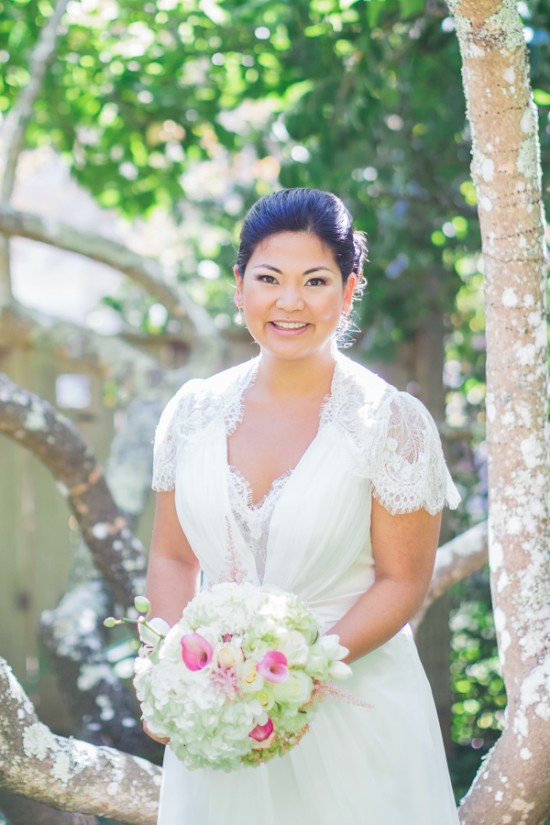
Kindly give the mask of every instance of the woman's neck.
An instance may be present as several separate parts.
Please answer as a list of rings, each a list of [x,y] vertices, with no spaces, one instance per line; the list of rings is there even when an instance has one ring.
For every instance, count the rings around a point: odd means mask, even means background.
[[[282,397],[289,396],[327,395],[330,391],[335,367],[337,350],[329,350],[325,353],[314,357],[295,360],[286,360],[274,358],[268,353],[262,352],[259,366],[254,385],[257,394]]]

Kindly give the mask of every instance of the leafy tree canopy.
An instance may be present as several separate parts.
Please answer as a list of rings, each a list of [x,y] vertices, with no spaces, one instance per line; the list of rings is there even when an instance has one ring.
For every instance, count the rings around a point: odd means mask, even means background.
[[[433,310],[452,313],[457,292],[476,275],[479,243],[474,192],[469,176],[469,136],[466,128],[457,43],[445,3],[420,0],[297,0],[291,4],[277,0],[164,0],[142,3],[135,0],[92,0],[70,3],[57,57],[49,72],[27,137],[30,145],[52,144],[66,157],[76,178],[106,207],[114,207],[129,217],[145,216],[160,207],[180,222],[194,254],[182,255],[181,277],[193,277],[200,259],[212,259],[227,272],[234,257],[237,222],[249,202],[276,186],[314,186],[339,192],[350,206],[359,227],[368,233],[371,252],[368,293],[363,308],[362,327],[371,330],[364,344],[390,356],[396,342],[412,337]],[[0,87],[0,108],[7,112],[28,77],[28,55],[51,8],[49,0],[0,0],[0,59],[8,65]],[[520,5],[532,54],[535,98],[540,107],[543,153],[549,153],[549,45],[550,11],[543,1]],[[195,290],[222,306],[227,291],[212,283],[208,290]]]

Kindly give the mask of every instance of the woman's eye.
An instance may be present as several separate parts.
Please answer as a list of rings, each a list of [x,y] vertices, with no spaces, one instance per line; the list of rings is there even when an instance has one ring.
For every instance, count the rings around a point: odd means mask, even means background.
[[[267,274],[261,274],[257,276],[257,280],[258,280],[264,283],[268,283],[271,284],[276,283],[276,280],[274,276]]]
[[[314,286],[318,286],[326,284],[326,279],[325,279],[321,277],[315,277],[308,280],[307,285]]]

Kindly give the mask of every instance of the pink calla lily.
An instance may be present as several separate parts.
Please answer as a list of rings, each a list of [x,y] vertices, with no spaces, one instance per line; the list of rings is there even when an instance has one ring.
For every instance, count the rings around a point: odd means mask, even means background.
[[[264,656],[257,665],[257,670],[258,674],[268,681],[274,683],[280,683],[285,681],[288,677],[288,664],[286,656],[281,651],[273,650],[264,655]]]
[[[183,635],[180,640],[182,659],[187,668],[192,671],[196,671],[200,670],[210,663],[213,657],[213,650],[211,645],[204,637],[197,633]]]
[[[273,732],[274,728],[272,720],[269,717],[267,723],[263,725],[257,725],[248,735],[256,741],[259,742],[263,742],[270,737]]]

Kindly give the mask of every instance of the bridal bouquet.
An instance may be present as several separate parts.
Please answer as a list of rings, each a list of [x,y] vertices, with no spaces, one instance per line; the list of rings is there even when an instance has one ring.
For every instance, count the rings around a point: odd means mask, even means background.
[[[247,584],[223,583],[201,592],[187,606],[180,621],[170,628],[161,620],[142,615],[138,621],[142,647],[136,661],[134,682],[144,719],[151,733],[170,739],[170,747],[188,768],[208,767],[229,770],[245,765],[260,764],[294,746],[307,731],[310,720],[323,696],[337,691],[330,681],[348,676],[351,669],[340,660],[348,653],[335,635],[320,635],[318,625],[308,608],[294,595],[275,589]],[[138,598],[138,610],[148,614],[147,600]]]

